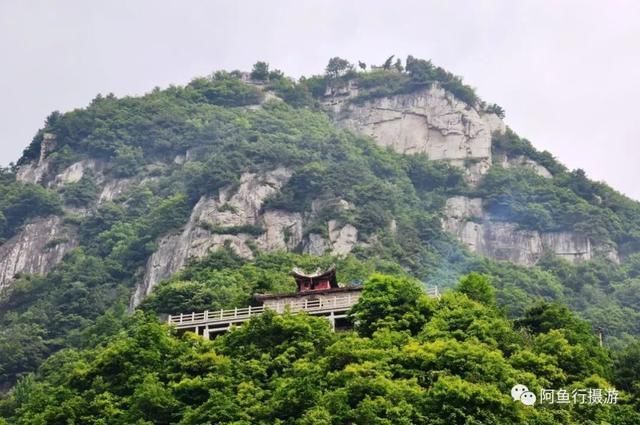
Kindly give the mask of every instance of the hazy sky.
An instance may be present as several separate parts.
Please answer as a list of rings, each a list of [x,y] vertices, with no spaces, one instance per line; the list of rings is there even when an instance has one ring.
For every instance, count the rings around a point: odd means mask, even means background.
[[[345,1],[217,1],[111,0],[107,1],[67,0],[0,0],[0,165],[15,161],[51,111],[86,106],[97,93],[141,94],[157,86],[188,82],[192,77],[207,74],[216,69],[249,69],[256,60],[263,60],[293,76],[321,72],[332,55],[379,65],[390,55],[425,57],[463,77],[486,101],[499,103],[507,111],[507,124],[539,148],[548,150],[571,168],[584,168],[593,179],[604,180],[624,193],[640,200],[640,148],[637,141],[640,134],[640,1],[479,1]]]

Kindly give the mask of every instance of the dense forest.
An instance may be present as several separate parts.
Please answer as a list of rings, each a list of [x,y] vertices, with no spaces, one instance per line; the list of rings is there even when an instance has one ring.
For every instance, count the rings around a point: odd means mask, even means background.
[[[220,72],[138,97],[97,96],[86,108],[51,114],[15,166],[0,171],[0,244],[12,238],[33,218],[60,215],[80,242],[49,275],[19,275],[0,299],[0,388],[6,391],[0,405],[0,417],[10,424],[336,424],[591,423],[634,424],[640,422],[640,375],[635,367],[640,356],[640,205],[602,183],[590,181],[582,170],[570,170],[511,130],[493,137],[493,152],[524,155],[545,166],[554,177],[545,179],[528,170],[493,166],[477,187],[468,186],[460,169],[422,155],[402,155],[378,146],[369,138],[336,128],[319,103],[327,87],[353,78],[362,89],[353,102],[419,90],[437,83],[473,108],[505,115],[501,107],[484,103],[462,79],[426,61],[410,57],[404,62],[391,57],[375,70],[333,57],[324,74],[295,80],[259,61],[247,81],[240,72]],[[182,228],[199,198],[238,184],[241,174],[281,167],[292,169],[292,178],[262,207],[297,212],[308,211],[314,199],[343,199],[356,207],[345,211],[329,207],[304,229],[305,234],[322,230],[329,217],[354,225],[369,243],[340,258],[256,251],[252,260],[240,258],[230,248],[211,253],[160,284],[132,315],[127,309],[132,291],[160,237]],[[169,332],[156,318],[161,314],[249,305],[253,293],[287,291],[295,287],[289,273],[293,266],[311,268],[337,263],[340,282],[365,281],[365,296],[351,313],[359,325],[353,332],[333,333],[323,320],[302,315],[266,315],[214,341]],[[447,198],[458,195],[482,197],[492,216],[538,231],[573,230],[619,250],[623,261],[619,264],[603,257],[573,265],[548,253],[535,266],[525,267],[474,256],[441,229],[442,210]],[[55,135],[56,147],[48,156],[48,180],[79,160],[96,159],[107,165],[103,173],[114,179],[137,178],[137,183],[115,200],[98,203],[98,180],[90,173],[60,189],[16,180],[17,168],[37,161],[46,134]],[[533,388],[617,388],[621,395],[617,406],[548,406],[532,409],[512,402],[508,391],[517,382]],[[420,289],[424,283],[450,289],[441,299],[428,299]],[[237,228],[224,231],[261,233],[261,228]],[[191,159],[182,163],[173,159],[190,151]],[[603,335],[605,347],[600,347],[596,333]]]
[[[536,303],[515,321],[508,320],[496,306],[492,287],[484,276],[475,273],[464,277],[453,291],[438,299],[426,297],[420,283],[408,278],[374,273],[365,284],[364,296],[351,313],[359,324],[354,332],[333,333],[326,320],[299,314],[266,314],[211,342],[188,333],[181,338],[167,332],[154,316],[139,312],[121,324],[112,316],[102,317],[85,335],[95,346],[84,350],[63,350],[46,361],[37,374],[26,377],[0,404],[0,412],[10,423],[27,424],[81,423],[86,424],[408,424],[496,424],[519,423],[542,424],[638,424],[638,371],[633,367],[640,354],[637,344],[614,359],[598,344],[588,325],[559,304]],[[564,388],[569,391],[587,388],[609,388],[614,381],[621,390],[615,403],[525,406],[512,400],[509,391],[514,384],[524,382],[536,393],[543,388]]]

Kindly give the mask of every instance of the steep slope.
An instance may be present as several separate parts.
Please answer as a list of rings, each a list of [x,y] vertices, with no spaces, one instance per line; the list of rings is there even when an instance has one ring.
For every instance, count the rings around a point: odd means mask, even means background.
[[[26,224],[21,232],[0,246],[0,292],[11,284],[15,276],[22,273],[39,274],[45,274],[52,270],[54,266],[61,262],[65,255],[77,246],[77,239],[70,229],[63,224],[62,218],[55,216],[41,218]]]
[[[323,105],[331,110],[334,119],[339,126],[370,136],[380,145],[404,154],[425,154],[430,160],[443,160],[454,166],[464,170],[465,180],[473,187],[477,187],[492,165],[492,137],[502,137],[507,131],[505,125],[496,113],[476,109],[457,99],[437,84],[406,94],[398,94],[357,102],[360,95],[356,82],[348,80],[344,89],[338,89],[323,98]],[[609,256],[613,261],[619,261],[616,249],[609,246],[601,246],[583,233],[570,231],[544,232],[520,228],[517,222],[497,220],[484,210],[482,198],[454,197],[447,201],[444,211],[444,228],[459,239],[472,252],[499,260],[506,260],[525,265],[535,264],[547,250],[571,261],[578,261],[593,258],[599,253]],[[552,174],[542,165],[524,155],[510,156],[502,151],[498,157],[498,165],[503,168],[529,170],[544,178],[553,178]]]
[[[221,248],[245,259],[259,259],[262,251],[282,251],[372,260],[381,268],[403,269],[424,281],[444,287],[454,284],[461,274],[478,268],[494,276],[499,300],[512,315],[521,313],[536,298],[564,300],[593,322],[601,321],[615,337],[640,332],[631,317],[638,317],[640,302],[629,295],[639,288],[640,206],[602,184],[590,182],[580,171],[569,172],[548,154],[539,152],[504,126],[500,107],[484,104],[457,78],[426,62],[411,58],[405,71],[378,70],[312,77],[295,82],[276,73],[257,82],[237,72],[196,79],[184,87],[172,87],[139,97],[98,96],[88,107],[63,114],[52,113],[14,169],[3,171],[3,178],[13,186],[35,191],[39,206],[18,220],[11,207],[15,197],[0,210],[11,221],[11,231],[3,232],[0,262],[0,325],[0,342],[6,346],[2,372],[10,380],[31,369],[58,348],[78,343],[78,333],[116,305],[137,305],[167,278],[165,293],[177,294],[181,283],[171,279],[185,267]],[[24,334],[39,335],[33,342],[24,343]],[[203,282],[190,282],[190,288],[203,286]],[[259,290],[272,290],[273,281]],[[571,260],[572,264],[557,260],[556,256]],[[508,260],[519,265],[491,261]]]
[[[427,63],[413,59],[406,75],[391,71],[375,71],[368,75],[350,75],[325,82],[327,88],[320,97],[321,105],[329,111],[337,125],[370,136],[380,145],[404,154],[425,154],[429,159],[445,161],[463,170],[465,179],[472,187],[477,187],[493,163],[493,152],[496,148],[495,138],[506,134],[506,128],[495,109],[466,103],[444,88],[453,77],[433,76],[434,81],[411,89],[379,90],[400,77],[403,84],[421,77],[420,71],[435,69]],[[456,198],[448,199],[444,212],[443,227],[473,252],[500,260],[507,260],[526,265],[534,264],[548,250],[572,261],[593,258],[599,253],[619,262],[615,241],[596,239],[590,235],[573,229],[545,232],[538,229],[523,229],[518,216],[510,222],[485,210],[469,211],[464,206],[486,202],[479,198]],[[56,134],[42,132],[39,139],[27,153],[40,146],[38,158],[30,161],[23,159],[17,174],[18,180],[58,188],[79,181],[86,170],[92,170],[101,189],[98,203],[114,199],[135,183],[135,179],[104,176],[105,161],[91,158],[75,162],[56,174],[52,173],[50,155],[56,151]],[[9,282],[16,272],[45,271],[75,244],[62,245],[56,255],[39,258],[40,249],[30,249],[22,244],[19,237],[11,248],[14,259],[6,259],[2,265],[1,282]],[[501,168],[513,170],[530,170],[543,177],[552,179],[553,175],[546,167],[525,154],[499,149],[496,157]],[[332,245],[315,234],[304,244],[314,252],[318,253]],[[148,266],[144,286],[151,287],[160,278],[165,278],[178,269],[172,267],[154,277],[149,277],[154,266]],[[141,152],[128,151],[121,145],[115,159],[125,156],[128,161]],[[177,155],[173,160],[182,164],[193,159],[194,154],[187,149],[185,155]],[[209,246],[218,246],[226,240],[232,242],[234,235],[216,236]],[[281,217],[290,226],[300,229],[302,218]],[[33,264],[45,264],[41,269],[25,263],[17,263],[15,257],[34,258]],[[245,255],[250,255],[250,250],[236,239],[234,246]],[[278,233],[277,224],[264,229],[270,235]],[[287,248],[281,244],[263,244],[263,248]],[[253,88],[254,99],[248,102],[260,102],[260,93]],[[186,253],[191,249],[185,245],[173,247]],[[348,238],[352,239],[358,228],[349,228]],[[196,79],[191,88],[199,87],[206,83]],[[257,225],[254,220],[244,221],[241,225]],[[217,102],[233,104],[232,100],[223,98]],[[351,250],[343,245],[342,254]],[[202,248],[196,256],[200,256],[207,250]],[[274,86],[277,92],[283,86],[279,84]],[[289,244],[288,248],[295,248],[299,244]],[[341,233],[339,228],[329,234]],[[53,234],[62,230],[52,229]],[[475,99],[466,95],[463,99]]]
[[[523,265],[532,265],[537,263],[547,251],[573,263],[591,259],[601,253],[616,263],[620,261],[615,248],[595,245],[589,237],[582,233],[568,231],[544,232],[528,229],[522,229],[518,223],[505,221],[494,221],[491,216],[484,210],[482,198],[472,198],[460,196],[448,198],[445,208],[444,229],[454,235],[473,252],[497,260],[504,260]]]
[[[331,109],[335,120],[339,126],[370,136],[379,144],[404,154],[425,154],[430,160],[444,160],[453,165],[465,169],[465,179],[474,186],[492,165],[491,137],[494,132],[505,132],[505,125],[496,114],[478,111],[461,101],[438,85],[434,85],[429,88],[423,89],[407,94],[401,94],[377,98],[358,103],[352,101],[358,97],[358,89],[352,89],[348,94],[327,96],[322,103]]]

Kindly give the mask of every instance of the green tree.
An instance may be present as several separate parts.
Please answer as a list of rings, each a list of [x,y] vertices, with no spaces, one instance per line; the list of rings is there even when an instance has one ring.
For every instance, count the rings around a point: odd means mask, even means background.
[[[403,68],[402,62],[400,58],[397,58],[394,64],[394,68],[399,72],[403,72],[404,70],[404,66]]]
[[[369,337],[377,330],[387,327],[398,330],[406,330],[415,334],[422,328],[432,312],[434,301],[427,296],[420,284],[410,279],[377,274],[374,274],[364,284],[364,289],[361,297],[358,302],[350,311],[350,315],[357,324],[358,333]]]
[[[466,295],[470,298],[483,304],[491,306],[495,304],[495,289],[491,284],[488,276],[473,272],[461,278],[456,290]]]
[[[615,367],[615,375],[614,377],[617,388],[628,392],[633,395],[635,403],[640,406],[640,370],[637,368],[640,361],[640,341],[636,340],[627,345],[626,347],[615,355],[614,361]]]
[[[65,185],[63,191],[63,195],[65,203],[71,206],[78,207],[89,207],[96,199],[98,194],[97,191],[97,187],[95,183],[93,173],[86,171],[79,181]]]
[[[344,74],[348,71],[352,69],[352,64],[348,61],[344,59],[337,57],[332,57],[329,61],[325,69],[326,75],[332,78],[337,78]]]
[[[250,79],[258,81],[265,81],[269,79],[269,64],[262,61],[257,61],[253,66],[252,70],[250,74]]]

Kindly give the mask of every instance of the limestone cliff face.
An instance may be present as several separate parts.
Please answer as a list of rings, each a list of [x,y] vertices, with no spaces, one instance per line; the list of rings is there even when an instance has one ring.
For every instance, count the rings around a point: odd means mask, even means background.
[[[304,214],[280,210],[262,210],[263,203],[270,196],[278,192],[291,176],[291,171],[282,167],[265,173],[244,173],[238,186],[225,188],[215,196],[201,198],[192,211],[189,221],[180,232],[164,236],[158,242],[158,249],[148,260],[142,282],[138,286],[132,300],[132,305],[137,305],[153,288],[157,283],[180,270],[190,257],[199,258],[228,244],[241,257],[252,258],[256,249],[265,251],[297,249],[317,254],[331,253],[337,255],[348,254],[358,243],[358,230],[350,224],[341,225],[335,220],[328,220],[324,236],[319,234],[303,235],[305,226],[318,214],[322,202],[314,202],[312,210]],[[77,245],[77,240],[62,224],[62,217],[53,217],[29,224],[11,240],[0,246],[0,288],[9,286],[16,273],[47,273],[60,262],[65,254]],[[54,139],[48,137],[48,143],[43,144],[41,156],[38,160],[19,168],[18,180],[42,185],[53,190],[61,190],[66,185],[80,181],[89,172],[99,190],[97,204],[109,201],[115,201],[133,187],[153,178],[142,178],[143,174],[129,178],[114,178],[108,174],[108,164],[101,160],[85,159],[72,164],[57,174],[53,173],[45,151],[53,149]],[[75,209],[65,208],[67,212],[83,215],[92,213],[92,209]],[[193,159],[188,151],[173,162],[179,164]],[[340,208],[354,208],[344,201],[337,201]]]
[[[505,260],[524,265],[533,265],[541,258],[545,251],[549,251],[574,263],[592,258],[597,254],[604,254],[614,261],[619,261],[616,251],[609,246],[596,246],[586,236],[572,232],[542,232],[519,229],[518,225],[514,223],[495,221],[484,211],[481,198],[469,198],[460,196],[448,199],[445,207],[443,225],[444,229],[454,235],[472,252],[498,260]]]
[[[505,132],[505,124],[494,114],[478,112],[437,85],[412,93],[379,98],[359,104],[350,101],[357,92],[350,93],[338,100],[331,98],[324,104],[331,110],[338,125],[356,132],[370,136],[380,145],[387,146],[400,153],[412,154],[423,153],[433,160],[445,160],[465,170],[466,180],[474,185],[492,164],[491,137],[493,131]]]
[[[12,238],[0,246],[0,291],[9,287],[16,274],[23,273],[46,274],[63,259],[64,255],[77,246],[79,242],[73,231],[62,223],[64,218],[54,216],[38,219],[27,224]],[[127,191],[135,183],[135,179],[118,179],[108,176],[105,171],[106,165],[102,160],[85,159],[72,164],[57,175],[53,175],[47,155],[55,148],[55,138],[49,134],[45,134],[41,147],[40,155],[37,160],[19,167],[16,178],[21,182],[38,184],[54,190],[60,189],[69,184],[77,182],[87,173],[91,173],[99,190],[97,203],[113,200]],[[81,215],[91,213],[84,209],[74,209],[66,208],[66,211]]]
[[[551,172],[547,168],[533,160],[523,155],[519,155],[514,157],[509,157],[503,154],[494,158],[494,163],[499,164],[504,168],[522,168],[527,169],[533,171],[540,176],[546,178],[551,178],[552,176]]]
[[[33,164],[28,164],[20,168],[17,175],[18,180],[26,182],[43,184],[43,186],[53,189],[60,189],[69,184],[78,182],[85,174],[90,173],[93,177],[95,184],[99,187],[100,191],[98,195],[98,203],[110,201],[123,194],[136,183],[136,178],[113,178],[106,173],[106,164],[102,161],[91,159],[86,159],[73,163],[58,174],[54,176],[49,176],[49,161],[45,159]]]
[[[310,233],[303,243],[302,248],[303,252],[313,255],[322,255],[328,253],[334,255],[344,255],[350,253],[356,245],[366,245],[363,241],[359,241],[358,236],[358,229],[354,226],[350,224],[340,225],[337,219],[328,220],[325,235],[317,233]],[[327,200],[317,200],[312,201],[311,210],[309,216],[310,218],[323,213],[323,209],[329,206],[337,213],[352,210],[355,206],[344,200],[339,200],[328,205]]]
[[[492,165],[498,164],[505,168],[521,168],[530,169],[542,177],[551,178],[551,173],[543,166],[524,156],[509,157],[502,154],[493,159],[491,137],[493,132],[504,132],[506,128],[504,123],[496,114],[479,111],[462,102],[437,85],[414,93],[377,98],[361,103],[352,102],[358,94],[357,86],[349,85],[326,93],[325,106],[332,114],[338,126],[372,137],[379,144],[405,154],[425,153],[432,160],[444,160],[464,170],[466,181],[473,186],[477,184]],[[443,228],[455,236],[473,252],[499,260],[506,260],[525,265],[535,264],[545,251],[551,251],[573,262],[592,258],[596,252],[603,252],[616,261],[618,255],[610,247],[594,247],[590,240],[584,236],[571,232],[544,233],[519,229],[515,223],[493,221],[483,210],[482,200],[457,197],[449,200],[445,210]],[[316,235],[311,235],[306,251],[314,254],[324,252],[329,248],[329,241]]]
[[[339,226],[337,220],[329,220],[327,224],[328,239],[319,234],[315,233],[310,234],[305,243],[303,250],[306,253],[313,255],[322,255],[328,253],[332,255],[344,255],[350,253],[355,246],[359,244],[358,239],[358,229],[354,226],[350,224],[346,224],[343,226]]]
[[[38,219],[29,223],[12,238],[0,246],[0,291],[9,287],[16,274],[23,273],[46,274],[63,259],[64,255],[77,246],[78,242],[74,232],[63,224],[63,217],[52,217]],[[41,154],[39,160],[20,167],[17,173],[17,179],[24,182],[40,184],[51,189],[59,189],[68,184],[78,182],[87,172],[91,172],[96,183],[100,190],[97,200],[98,204],[109,201],[126,192],[133,185],[134,179],[116,179],[110,178],[104,173],[105,163],[96,160],[87,159],[74,163],[55,176],[50,175],[50,164],[46,157],[46,151],[52,149],[54,139],[46,136],[41,149]],[[77,209],[65,208],[67,212],[83,215],[90,212],[84,209]]]
[[[357,242],[357,229],[350,225],[340,226],[332,219],[328,224],[329,241],[318,235],[311,236],[305,240],[303,236],[303,227],[313,215],[279,210],[263,210],[262,207],[265,200],[279,191],[292,175],[291,171],[285,168],[279,168],[265,173],[244,173],[237,188],[230,187],[220,190],[217,196],[201,198],[193,210],[186,226],[178,233],[165,236],[159,241],[158,248],[147,262],[144,278],[137,288],[131,302],[132,306],[136,306],[150,293],[157,283],[179,271],[186,263],[189,258],[202,258],[209,252],[228,246],[241,256],[247,258],[253,258],[253,247],[263,251],[284,250],[291,250],[320,241],[322,247],[318,253],[324,253],[326,249],[337,255],[349,253]]]
[[[49,272],[68,252],[77,246],[78,242],[74,233],[64,226],[62,218],[55,216],[39,219],[26,225],[23,230],[0,246],[0,293],[8,287],[16,274],[21,273],[28,273],[41,274]]]
[[[49,167],[49,163],[46,158],[49,153],[56,147],[56,139],[54,135],[50,133],[44,133],[40,148],[40,154],[38,160],[24,165],[19,168],[17,174],[17,179],[20,181],[32,183],[40,183],[46,175]]]
[[[476,110],[437,85],[413,93],[377,98],[360,104],[353,101],[359,94],[357,87],[350,83],[343,87],[334,87],[325,94],[324,105],[332,114],[338,126],[372,137],[381,146],[390,147],[397,152],[407,154],[424,153],[432,160],[444,160],[464,170],[466,181],[475,186],[493,164],[499,164],[505,168],[527,168],[546,178],[552,177],[551,173],[543,166],[524,156],[508,157],[503,154],[493,159],[491,137],[494,132],[504,133],[506,129],[505,123],[495,114]]]
[[[203,196],[192,210],[189,221],[180,231],[166,235],[159,240],[156,252],[148,259],[144,275],[131,301],[136,305],[162,280],[179,271],[191,257],[202,258],[210,251],[229,245],[240,257],[252,258],[255,250],[296,250],[316,255],[326,254],[345,255],[358,246],[366,246],[355,226],[330,219],[324,224],[325,228],[307,234],[306,230],[316,217],[327,217],[320,211],[325,201],[314,202],[310,211],[304,213],[264,209],[264,201],[279,191],[292,175],[285,167],[266,172],[242,174],[238,187],[223,188],[216,196]],[[432,160],[443,160],[462,169],[469,184],[476,185],[492,165],[527,168],[546,178],[552,177],[548,169],[524,156],[508,157],[504,153],[492,158],[491,133],[505,131],[505,123],[496,115],[470,107],[437,85],[412,93],[372,99],[362,103],[354,102],[359,90],[350,81],[346,86],[328,90],[323,102],[338,126],[373,138],[378,144],[406,154],[424,153]],[[616,261],[617,255],[614,250],[596,246],[585,236],[569,232],[543,233],[519,229],[516,224],[495,221],[484,212],[481,199],[455,197],[448,200],[444,213],[443,227],[455,236],[473,252],[493,258],[528,265],[534,264],[547,249],[574,262],[591,258],[597,253],[605,253]],[[59,216],[31,222],[17,235],[0,247],[0,288],[8,286],[16,273],[47,273],[78,243],[72,232],[64,227]],[[168,164],[149,164],[137,177],[115,178],[109,174],[109,164],[101,160],[82,159],[56,174],[47,157],[56,145],[55,137],[45,133],[39,159],[19,168],[17,178],[22,181],[40,184],[54,190],[59,190],[90,173],[99,189],[97,203],[115,201],[133,187],[153,178],[150,167],[159,171]],[[190,150],[170,161],[179,165],[195,159],[196,153]],[[336,212],[355,207],[344,201],[338,201]],[[73,213],[92,214],[89,209]],[[393,220],[388,226],[395,228]]]

